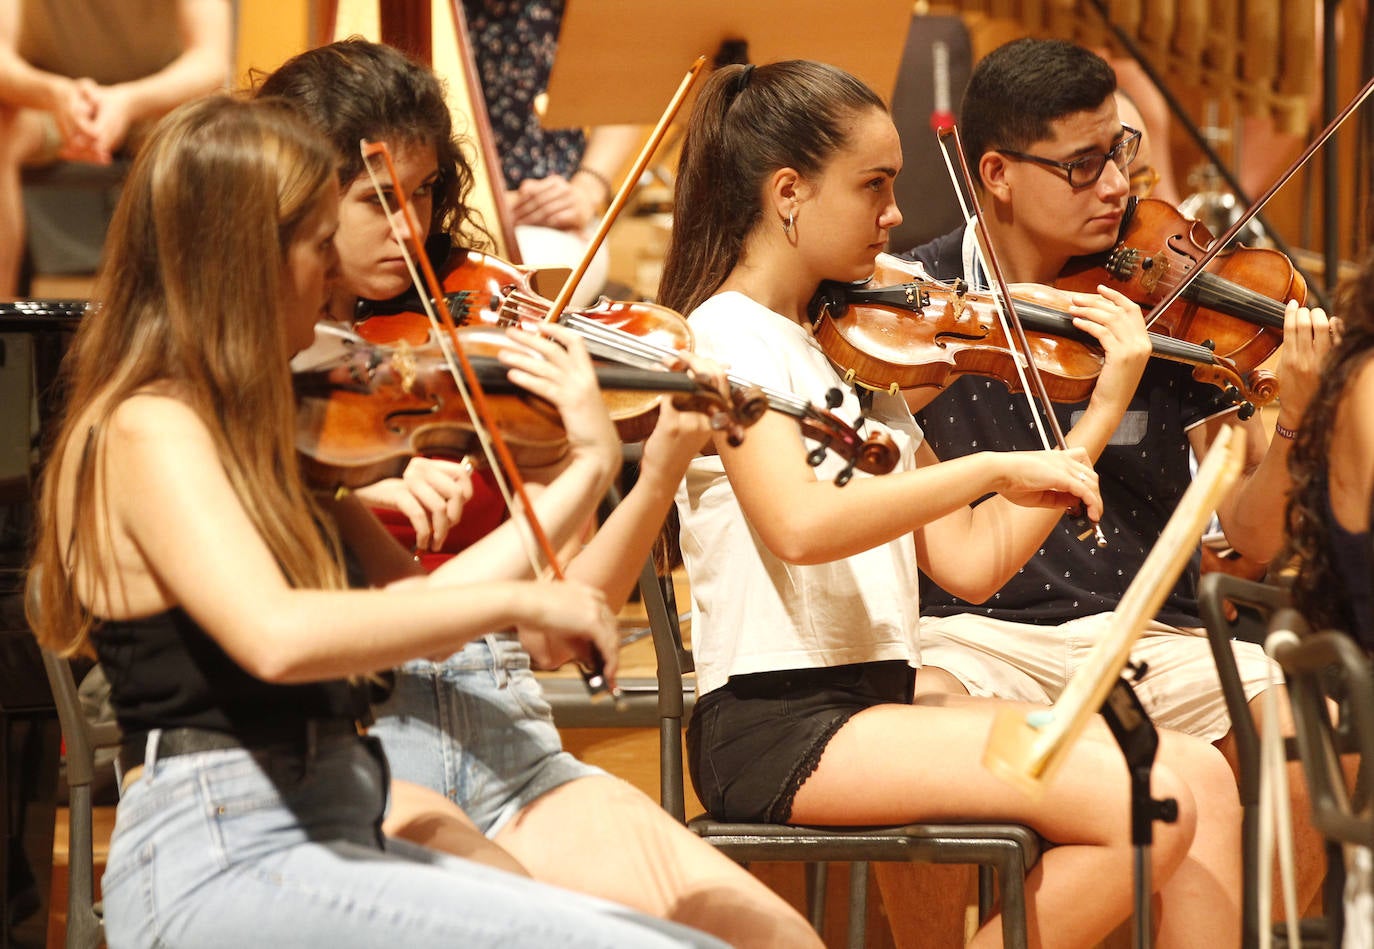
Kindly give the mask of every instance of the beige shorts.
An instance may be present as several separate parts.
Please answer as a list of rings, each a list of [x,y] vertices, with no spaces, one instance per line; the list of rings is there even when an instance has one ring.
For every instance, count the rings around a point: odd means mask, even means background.
[[[921,618],[921,663],[947,671],[962,683],[970,695],[1044,704],[1054,703],[1102,635],[1109,629],[1114,614],[1098,614],[1051,626],[1017,623],[968,614]],[[1224,703],[1215,662],[1204,630],[1150,623],[1130,653],[1132,663],[1146,663],[1146,675],[1132,685],[1155,725],[1215,741],[1230,731],[1230,719]],[[1247,703],[1268,687],[1271,668],[1276,682],[1283,681],[1278,668],[1255,643],[1234,642],[1233,650]]]

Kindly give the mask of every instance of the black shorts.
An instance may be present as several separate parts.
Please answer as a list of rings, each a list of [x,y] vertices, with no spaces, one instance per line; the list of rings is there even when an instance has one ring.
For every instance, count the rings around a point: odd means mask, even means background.
[[[911,704],[916,671],[904,661],[895,660],[813,669],[777,671],[731,677],[726,685],[699,698],[686,733],[690,775],[697,794],[711,816],[728,821],[788,823],[796,793],[815,769],[830,738],[858,711],[880,704]]]

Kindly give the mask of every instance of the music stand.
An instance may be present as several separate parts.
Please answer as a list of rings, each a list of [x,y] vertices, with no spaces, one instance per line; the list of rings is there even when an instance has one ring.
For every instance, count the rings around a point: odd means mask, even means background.
[[[912,14],[911,0],[867,0],[860,13],[824,0],[697,0],[573,0],[566,5],[541,122],[549,128],[619,124],[655,124],[684,74],[698,56],[719,57],[716,66],[731,62],[765,63],[787,59],[811,59],[830,63],[859,77],[885,98],[891,98]]]

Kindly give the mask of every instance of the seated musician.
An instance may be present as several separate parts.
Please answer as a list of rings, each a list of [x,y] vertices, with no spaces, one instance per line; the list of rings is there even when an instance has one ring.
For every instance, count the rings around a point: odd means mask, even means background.
[[[691,583],[699,696],[687,734],[692,777],[704,805],[720,819],[805,824],[900,824],[915,821],[1013,821],[1028,824],[1059,845],[1045,853],[1027,881],[1031,944],[1094,945],[1131,911],[1126,773],[1104,727],[1089,726],[1039,800],[1005,784],[980,763],[997,702],[944,708],[912,705],[912,688],[926,676],[917,612],[917,567],[976,598],[991,593],[1037,546],[1074,500],[1099,514],[1095,480],[1084,450],[987,453],[939,461],[901,399],[880,391],[860,400],[809,333],[808,304],[823,280],[855,281],[872,273],[876,256],[901,218],[892,190],[903,159],[896,130],[880,98],[857,79],[825,64],[792,61],[720,68],[702,85],[684,138],[661,301],[690,315],[698,348],[756,382],[815,401],[833,389],[844,393],[839,415],[862,418],[866,431],[889,433],[901,451],[896,471],[834,484],[838,461],[811,468],[797,430],[772,415],[758,421],[738,448],[716,438],[717,454],[695,458],[677,498],[684,558]],[[1238,925],[1216,907],[1238,890],[1238,808],[1224,761],[1214,748],[1189,736],[1167,735],[1159,777],[1184,797],[1185,821],[1162,826],[1153,866],[1163,908],[1159,945],[1235,944]],[[1112,355],[1105,385],[1132,386],[1144,363],[1140,310],[1118,295],[1074,294],[1071,313]],[[925,897],[884,886],[889,915]],[[1001,945],[999,915],[978,931],[973,946]],[[935,933],[907,932],[902,944],[931,946]],[[876,865],[882,881],[896,864]]]
[[[1343,326],[1340,341],[1327,359],[1320,382],[1303,418],[1289,458],[1293,487],[1287,514],[1290,537],[1287,553],[1297,557],[1299,566],[1292,587],[1295,604],[1315,629],[1336,628],[1353,634],[1367,651],[1374,655],[1374,551],[1371,547],[1370,515],[1374,489],[1374,422],[1368,410],[1374,393],[1374,254],[1367,248],[1360,273],[1341,287],[1335,307]]]
[[[82,322],[67,362],[69,403],[45,470],[36,555],[29,576],[29,619],[43,646],[67,654],[94,649],[105,667],[123,734],[124,787],[103,882],[104,936],[115,947],[467,945],[471,946],[720,946],[712,937],[518,876],[386,837],[380,830],[388,795],[386,759],[375,739],[359,734],[371,674],[412,657],[455,649],[493,625],[511,624],[565,642],[614,641],[615,621],[600,592],[579,582],[535,582],[498,575],[467,583],[437,575],[382,589],[345,589],[354,568],[379,584],[417,569],[353,498],[318,500],[300,476],[289,355],[309,345],[337,274],[338,195],[335,154],[325,141],[282,106],[215,96],[181,108],[159,123],[133,166],[114,217],[96,299],[102,307]],[[525,340],[543,359],[511,354],[511,380],[550,394],[570,431],[583,434],[572,466],[610,472],[619,452],[601,402],[584,398],[595,379],[580,339],[551,331]]]
[[[565,752],[531,662],[550,668],[568,661],[569,652],[492,626],[489,635],[401,666],[392,697],[379,707],[372,733],[382,741],[394,776],[436,790],[461,807],[479,828],[537,879],[603,897],[655,916],[686,921],[741,947],[817,946],[817,937],[798,914],[754,877],[690,832],[641,791]],[[436,238],[430,242],[441,262],[453,241],[468,245],[481,237],[464,202],[472,177],[455,139],[439,82],[432,72],[389,47],[350,39],[303,53],[278,68],[257,90],[259,96],[280,96],[292,104],[336,146],[342,198],[338,236],[341,276],[331,305],[335,314],[352,314],[359,299],[385,300],[407,291],[411,282],[359,153],[358,140],[385,141],[394,154],[399,187]],[[678,413],[665,402],[657,429],[646,444],[639,480],[593,538],[566,565],[568,573],[602,590],[613,610],[623,606],[658,533],[682,473],[707,434],[700,415]],[[406,471],[424,518],[433,518],[428,536],[439,543],[452,520],[470,542],[494,521],[486,491],[470,499],[466,471],[456,465],[421,458]],[[472,580],[509,571],[522,555],[479,541],[464,554]],[[569,470],[525,471],[542,503],[570,488]],[[607,483],[599,480],[563,518],[565,530],[590,524]],[[407,484],[382,486],[387,496],[406,495]],[[600,644],[611,658],[619,643]],[[398,811],[391,820],[417,822]],[[469,519],[483,527],[465,532]]]
[[[48,165],[60,159],[108,164],[144,133],[152,122],[178,104],[223,87],[229,75],[233,40],[232,5],[226,0],[148,0],[114,3],[98,0],[3,0],[0,4],[0,221],[0,299],[12,298],[17,288],[25,234],[20,169]]]
[[[1245,429],[1249,456],[1244,476],[1218,508],[1230,545],[1261,564],[1273,558],[1282,542],[1287,456],[1332,337],[1325,313],[1289,302],[1280,353],[1281,403],[1272,443],[1258,414],[1244,421],[1219,389],[1194,381],[1189,366],[1152,358],[1138,386],[1108,411],[1101,382],[1087,403],[1055,406],[1062,427],[1096,461],[1109,514],[1103,523],[1106,548],[1082,540],[1068,521],[1052,532],[1039,551],[984,604],[974,604],[934,584],[923,595],[923,659],[933,671],[924,684],[955,692],[1041,703],[1056,701],[1084,653],[1110,628],[1112,613],[1190,480],[1189,448],[1201,459],[1223,425]],[[1057,40],[1021,39],[997,49],[976,66],[963,99],[961,134],[997,255],[1008,281],[1053,283],[1071,257],[1107,250],[1118,240],[1138,132],[1122,124],[1113,92],[1116,79],[1107,63],[1085,49]],[[1208,641],[1199,634],[1195,560],[1131,655],[1145,670],[1135,687],[1155,723],[1216,742],[1235,766],[1234,743]],[[1034,445],[1034,429],[1025,400],[994,381],[969,376],[940,391],[909,393],[926,436],[943,457]],[[986,287],[990,284],[977,260],[971,225],[909,252],[934,277]],[[1268,680],[1268,662],[1258,647],[1237,643],[1236,659],[1252,709]],[[1307,828],[1302,892],[1311,899],[1320,880],[1319,840]]]

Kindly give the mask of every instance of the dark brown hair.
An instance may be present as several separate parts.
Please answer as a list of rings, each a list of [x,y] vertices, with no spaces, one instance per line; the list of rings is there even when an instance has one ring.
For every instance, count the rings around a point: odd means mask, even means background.
[[[358,143],[363,139],[435,146],[440,176],[435,184],[430,234],[446,233],[459,246],[481,249],[493,244],[476,211],[466,203],[474,182],[470,161],[454,134],[451,115],[445,99],[443,84],[429,68],[412,60],[395,48],[354,37],[300,53],[256,83],[255,95],[281,97],[330,140],[339,158],[339,180],[345,187],[365,171]]]
[[[1330,541],[1330,514],[1327,482],[1337,413],[1351,381],[1374,352],[1374,247],[1367,248],[1359,274],[1341,286],[1332,310],[1344,322],[1341,342],[1323,367],[1318,388],[1302,419],[1288,462],[1292,485],[1287,508],[1288,541],[1283,562],[1296,561],[1298,568],[1292,589],[1295,605],[1315,629],[1336,627],[1355,632],[1345,606],[1351,599],[1334,561]]]
[[[682,147],[674,203],[674,222],[659,292],[660,303],[686,314],[715,292],[739,260],[745,238],[761,216],[762,187],[769,174],[789,166],[803,175],[818,175],[828,160],[847,144],[853,116],[871,109],[886,110],[883,101],[857,78],[830,65],[797,60],[760,66],[727,66],[716,71],[707,81],[695,104]]]

